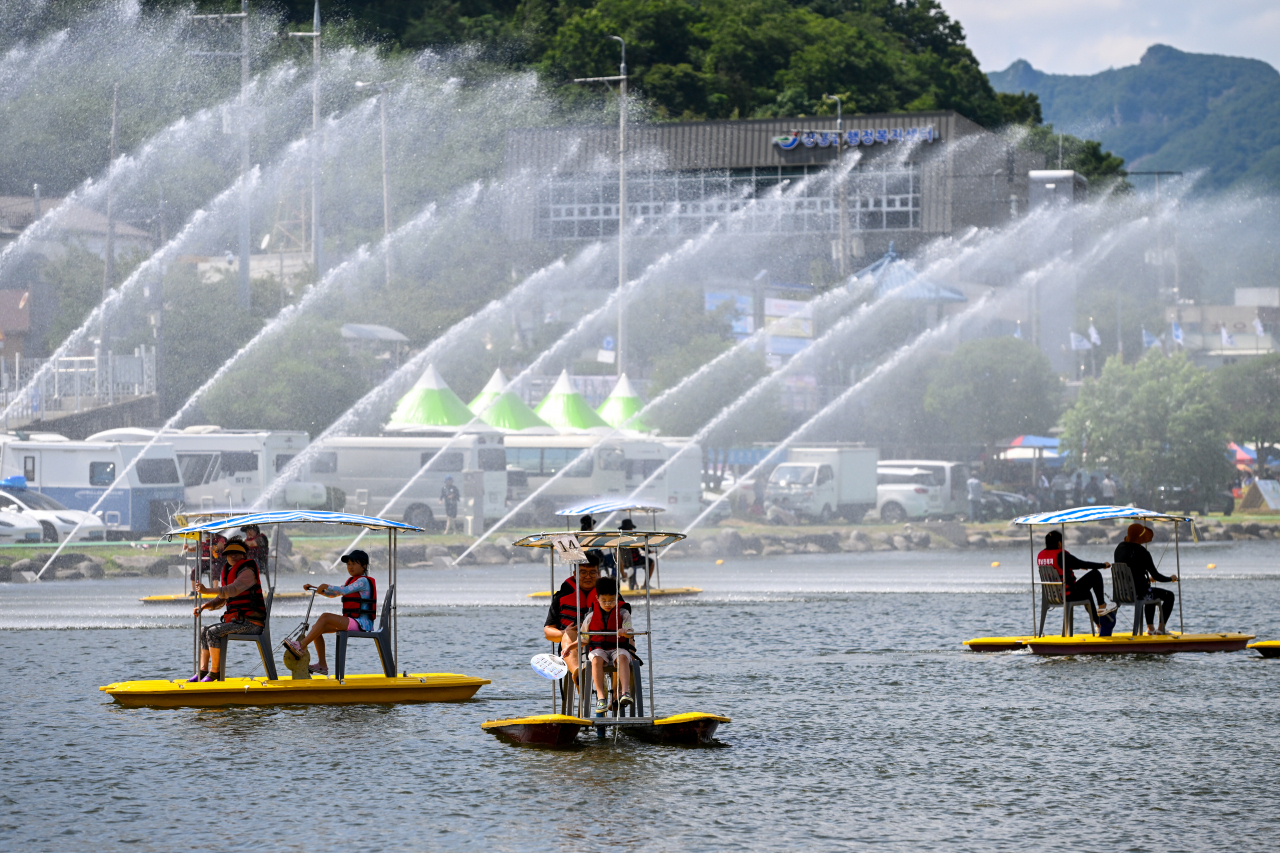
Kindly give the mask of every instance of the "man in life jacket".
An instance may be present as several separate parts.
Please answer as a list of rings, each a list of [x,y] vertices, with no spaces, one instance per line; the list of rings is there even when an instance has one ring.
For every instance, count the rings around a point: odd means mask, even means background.
[[[596,601],[582,630],[587,634],[586,642],[597,699],[594,711],[597,716],[603,716],[609,706],[604,669],[608,664],[614,664],[622,694],[618,701],[620,708],[634,704],[631,689],[631,664],[635,654],[635,648],[631,641],[633,630],[629,608],[624,607],[617,596],[617,585],[615,579],[606,577],[599,580],[596,586]]]
[[[305,584],[304,590],[315,590],[320,594],[331,598],[340,596],[342,601],[342,614],[326,613],[320,615],[301,643],[290,639],[285,639],[285,644],[298,658],[303,658],[305,646],[315,643],[318,654],[318,662],[309,666],[309,672],[328,676],[326,649],[323,634],[341,631],[373,632],[376,610],[376,582],[368,573],[369,556],[365,551],[357,549],[342,557],[351,578],[346,585],[333,587],[327,584],[316,586]]]
[[[1098,570],[1112,566],[1109,562],[1096,563],[1078,559],[1063,548],[1061,531],[1052,530],[1045,537],[1046,548],[1037,554],[1037,566],[1054,567],[1059,577],[1064,577],[1066,602],[1081,601],[1089,602],[1092,609],[1091,593],[1096,600],[1095,620],[1116,610],[1116,605],[1105,603],[1103,580]],[[1089,569],[1086,573],[1077,579],[1074,572],[1079,569]]]
[[[209,586],[197,581],[197,589],[202,594],[214,594],[215,598],[195,608],[195,613],[226,606],[222,621],[203,628],[200,633],[199,671],[187,681],[211,682],[218,680],[221,661],[221,637],[230,634],[261,634],[267,616],[257,563],[248,558],[247,550],[243,542],[233,538],[220,548],[225,563],[220,576],[220,584]]]
[[[591,550],[585,552],[589,561],[578,565],[576,575],[571,574],[553,596],[544,625],[544,635],[549,641],[560,643],[560,655],[566,662],[572,674],[576,680],[578,667],[578,625],[581,619],[585,619],[597,600],[595,590],[600,574],[599,551]]]

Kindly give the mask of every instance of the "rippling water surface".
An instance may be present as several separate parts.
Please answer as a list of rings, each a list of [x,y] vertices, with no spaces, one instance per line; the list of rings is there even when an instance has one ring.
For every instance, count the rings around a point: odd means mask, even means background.
[[[3,662],[0,849],[45,850],[707,850],[949,849],[1274,850],[1278,842],[1280,662],[1240,653],[1046,660],[1019,653],[977,655],[959,645],[970,636],[1028,633],[1031,616],[1026,553],[891,553],[665,565],[664,583],[704,587],[702,597],[654,606],[658,713],[698,710],[728,714],[717,749],[657,747],[621,739],[560,753],[505,745],[478,728],[483,719],[549,710],[549,687],[528,668],[528,657],[547,648],[539,635],[544,609],[524,596],[549,581],[546,568],[516,566],[402,573],[401,658],[409,670],[463,672],[493,679],[470,703],[431,705],[158,710],[118,708],[95,688],[123,678],[185,676],[191,659],[191,622],[180,610],[142,606],[139,595],[175,591],[176,581],[132,580],[0,586],[0,658]],[[1183,549],[1187,630],[1241,630],[1280,640],[1280,551],[1262,542]],[[272,621],[278,637],[301,620],[304,604],[280,603]],[[257,664],[251,646],[235,646],[230,670],[244,675]],[[376,660],[370,643],[352,644],[356,671],[372,671]],[[1085,548],[1079,555],[1102,560],[1105,551]]]

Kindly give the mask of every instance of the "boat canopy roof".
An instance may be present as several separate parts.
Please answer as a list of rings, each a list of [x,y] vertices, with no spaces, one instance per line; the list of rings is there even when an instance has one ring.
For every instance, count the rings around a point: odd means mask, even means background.
[[[268,525],[288,523],[308,523],[358,526],[373,530],[383,530],[390,529],[421,532],[422,528],[383,518],[336,512],[297,510],[287,510],[245,514],[216,519],[168,531],[166,537],[234,529],[249,525]]]
[[[622,500],[593,500],[578,503],[557,511],[555,515],[566,516],[575,516],[587,514],[603,514],[619,512],[643,512],[653,514],[665,511],[665,507],[654,504],[648,504]]]
[[[1112,506],[1104,505],[1079,507],[1059,511],[1039,513],[1016,518],[1012,523],[1020,525],[1055,525],[1093,522],[1112,519],[1129,519],[1137,521],[1163,521],[1194,524],[1192,517],[1174,515],[1128,506]]]
[[[686,538],[685,534],[672,532],[638,531],[585,531],[573,533],[562,532],[533,534],[514,542],[516,546],[540,548],[552,548],[556,539],[570,535],[574,536],[582,547],[587,549],[640,548],[646,547],[663,548]]]

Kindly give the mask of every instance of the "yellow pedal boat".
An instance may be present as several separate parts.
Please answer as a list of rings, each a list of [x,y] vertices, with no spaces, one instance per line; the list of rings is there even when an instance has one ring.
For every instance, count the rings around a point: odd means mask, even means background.
[[[1055,635],[1044,636],[992,637],[976,638],[963,642],[971,651],[980,652],[1008,651],[1029,648],[1032,653],[1040,655],[1117,654],[1161,654],[1181,652],[1235,651],[1243,649],[1254,636],[1240,633],[1184,634],[1172,632],[1167,635],[1140,635],[1135,637],[1128,633],[1117,633],[1107,637],[1086,634],[1066,637]],[[1280,656],[1279,642],[1273,654]]]
[[[342,682],[320,675],[308,680],[295,680],[287,676],[272,681],[265,678],[229,678],[223,681],[190,683],[182,680],[146,680],[117,682],[99,688],[121,705],[128,707],[158,707],[163,708],[324,704],[456,702],[471,699],[481,686],[491,683],[487,679],[452,673],[410,673],[396,677],[381,675],[348,675]]]
[[[1263,657],[1270,658],[1280,657],[1280,641],[1273,641],[1261,641],[1249,644],[1247,648],[1253,649],[1259,652]]]
[[[647,591],[650,596],[657,597],[690,596],[699,594],[704,590],[693,587],[678,587],[676,588],[652,588]],[[643,596],[646,591],[642,588],[622,587],[620,591],[623,596]],[[550,598],[553,593],[549,591],[540,591],[527,594],[528,598]]]
[[[139,601],[146,604],[175,604],[190,603],[193,599],[190,593],[184,594],[156,595],[141,597]],[[273,599],[277,601],[286,600],[305,600],[310,598],[310,594],[303,592],[276,592]],[[201,595],[201,599],[205,601],[212,600],[215,596],[210,593]]]
[[[526,717],[491,720],[481,724],[482,729],[514,743],[532,745],[558,747],[566,747],[574,744],[578,733],[584,728],[591,725],[590,720],[575,716],[560,714],[547,714]]]

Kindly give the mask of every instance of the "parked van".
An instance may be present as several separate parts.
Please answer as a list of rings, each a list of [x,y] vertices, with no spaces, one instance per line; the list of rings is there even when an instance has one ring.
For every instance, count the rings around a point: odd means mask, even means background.
[[[936,504],[929,512],[930,517],[954,517],[967,516],[969,509],[966,484],[968,478],[969,466],[964,463],[936,460],[898,459],[880,461],[880,467],[891,466],[897,468],[920,468],[932,472],[935,480],[940,489]]]
[[[217,426],[193,426],[180,431],[165,433],[163,441],[174,446],[184,487],[184,508],[191,510],[201,509],[238,510],[249,508],[260,495],[275,482],[276,477],[294,457],[310,443],[308,433],[299,431],[225,430]],[[326,504],[326,490],[322,483],[294,481],[285,485],[272,500],[272,508],[320,508]],[[89,441],[150,441],[156,431],[135,428],[120,428],[97,433]]]
[[[894,524],[900,523],[910,518],[921,518],[937,515],[937,508],[942,505],[942,488],[938,486],[933,472],[924,468],[908,467],[899,467],[891,463],[882,463],[877,469],[877,513],[882,521]]]
[[[310,479],[324,486],[343,491],[346,511],[403,519],[406,523],[432,530],[445,511],[440,499],[446,476],[452,478],[465,502],[471,482],[482,489],[483,515],[487,522],[505,515],[507,490],[506,455],[500,434],[484,433],[454,436],[413,436],[331,437],[319,442],[310,463]],[[468,514],[460,507],[459,516]]]
[[[669,512],[663,518],[691,518],[700,510],[702,449],[677,439],[611,438],[603,441],[595,435],[526,435],[508,434],[505,439],[511,506],[516,506],[546,483],[550,484],[521,515],[533,521],[564,522],[553,514],[559,508],[578,501],[596,498],[626,498],[635,493],[635,501],[665,506]],[[642,489],[641,485],[682,449],[683,453]],[[586,458],[578,458],[590,448]],[[562,470],[563,475],[551,481]]]
[[[49,496],[70,509],[95,512],[104,522],[108,538],[120,539],[159,535],[168,530],[172,515],[182,507],[184,496],[174,447],[166,443],[157,443],[147,447],[145,443],[71,441],[41,442],[17,440],[4,442],[0,454],[0,478],[23,476],[30,490]],[[118,486],[106,493],[117,478],[139,454],[143,454]],[[105,497],[95,511],[94,506],[105,493]]]

